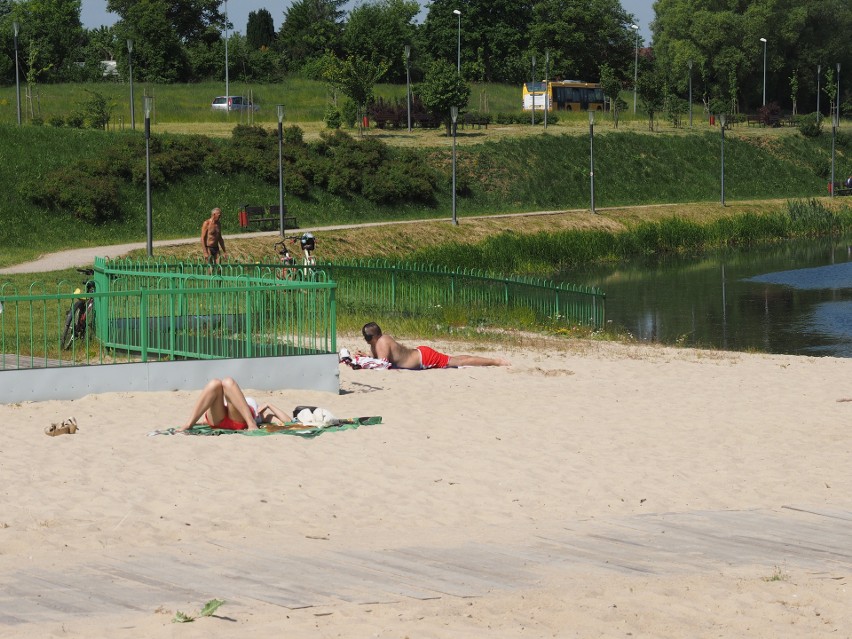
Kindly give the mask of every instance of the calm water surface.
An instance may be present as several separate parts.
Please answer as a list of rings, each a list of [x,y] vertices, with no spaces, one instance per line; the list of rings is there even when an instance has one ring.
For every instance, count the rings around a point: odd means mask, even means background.
[[[669,258],[658,261],[641,261],[566,271],[558,276],[564,281],[601,287],[607,293],[607,319],[641,340],[736,350],[755,350],[773,353],[852,357],[852,248],[852,237],[839,240],[791,241],[766,247],[720,251],[697,258]]]

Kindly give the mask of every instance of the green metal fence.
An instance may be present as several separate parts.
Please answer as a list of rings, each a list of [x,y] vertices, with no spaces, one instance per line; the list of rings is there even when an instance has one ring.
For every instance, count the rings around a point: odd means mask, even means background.
[[[602,328],[605,323],[605,294],[600,289],[531,278],[503,277],[482,270],[450,269],[440,266],[390,262],[385,260],[352,260],[319,263],[317,268],[325,271],[337,285],[337,305],[340,313],[348,310],[389,313],[405,315],[420,315],[433,309],[456,306],[479,311],[486,315],[503,310],[510,312],[517,309],[533,313],[538,323],[572,324]]]
[[[148,361],[149,357],[164,358],[210,359],[336,353],[335,284],[325,280],[325,273],[318,271],[311,280],[279,280],[271,269],[255,265],[247,267],[239,265],[211,268],[206,264],[156,260],[111,260],[95,259],[95,292],[87,295],[94,299],[94,320],[90,315],[85,331],[66,346],[63,337],[70,308],[83,294],[73,292],[69,283],[60,283],[54,293],[35,283],[25,294],[19,294],[8,284],[0,285],[0,369],[60,366],[127,361]]]

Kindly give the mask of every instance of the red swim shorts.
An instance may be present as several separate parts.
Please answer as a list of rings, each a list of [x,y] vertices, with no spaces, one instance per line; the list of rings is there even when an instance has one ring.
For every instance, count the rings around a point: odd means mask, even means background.
[[[217,429],[234,430],[243,430],[247,429],[247,424],[232,420],[229,416],[225,416],[221,422],[215,425],[210,423],[209,415],[205,415],[205,419],[210,426]]]
[[[418,346],[417,348],[421,354],[421,369],[438,368],[446,368],[449,360],[449,356],[438,352],[427,346]]]

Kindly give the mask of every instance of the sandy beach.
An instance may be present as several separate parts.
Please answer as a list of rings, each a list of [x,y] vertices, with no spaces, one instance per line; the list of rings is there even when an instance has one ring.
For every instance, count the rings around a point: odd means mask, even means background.
[[[148,436],[149,431],[179,425],[189,411],[194,392],[95,394],[77,400],[0,405],[2,500],[0,515],[0,636],[7,637],[757,637],[852,637],[852,534],[852,472],[850,361],[839,359],[732,353],[532,337],[524,346],[433,343],[446,352],[492,353],[512,360],[511,368],[470,368],[423,371],[341,369],[341,394],[287,391],[252,394],[288,409],[300,404],[323,406],[339,417],[381,415],[384,423],[307,439],[290,436]],[[172,623],[176,611],[195,613],[214,597],[227,600],[215,615],[185,624]],[[44,427],[73,415],[81,428],[74,436],[46,437]],[[339,346],[361,347],[354,339]]]

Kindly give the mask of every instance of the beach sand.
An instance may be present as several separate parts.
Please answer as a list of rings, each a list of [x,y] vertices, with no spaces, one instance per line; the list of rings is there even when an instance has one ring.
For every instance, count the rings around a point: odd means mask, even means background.
[[[535,337],[522,346],[432,344],[448,352],[492,353],[512,360],[512,367],[416,371],[341,370],[341,394],[287,391],[251,394],[288,409],[298,404],[321,405],[339,416],[381,415],[384,423],[307,439],[289,436],[146,436],[150,430],[178,425],[187,417],[195,392],[93,394],[77,400],[0,405],[4,436],[0,443],[0,637],[803,637],[852,635],[852,536],[811,530],[852,528],[852,484],[848,360],[720,352]],[[361,557],[378,561],[375,578],[381,580],[383,557],[415,557],[396,578],[419,597],[349,577]],[[175,576],[167,588],[118,574],[132,564]],[[175,612],[197,613],[206,599],[227,599],[215,616],[186,624],[171,623]],[[73,415],[81,428],[74,436],[46,437],[44,427]],[[416,557],[453,557],[443,591],[427,573],[438,563]],[[77,609],[54,610],[50,603],[81,589],[74,577],[87,574]],[[287,592],[310,603],[305,608],[269,602]],[[270,583],[261,563],[289,565]],[[106,604],[135,597],[138,605],[121,610]],[[773,543],[748,541],[765,533],[782,539]]]

